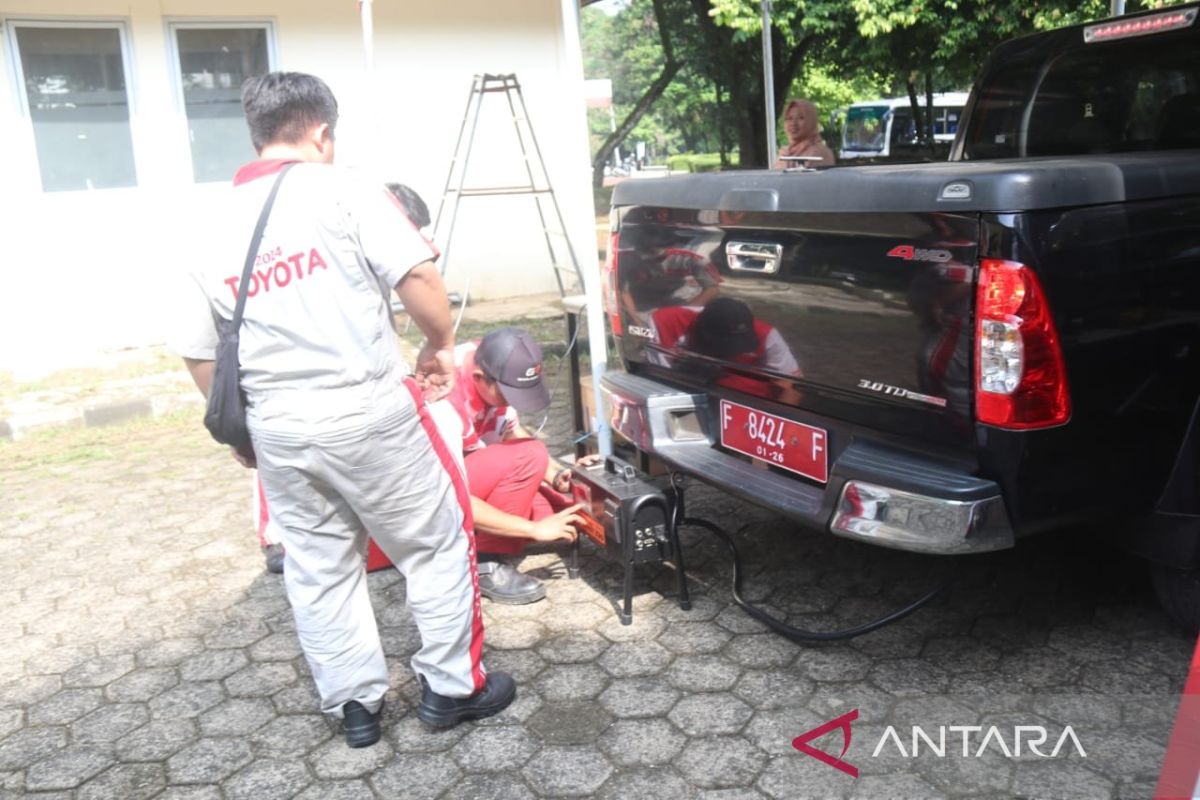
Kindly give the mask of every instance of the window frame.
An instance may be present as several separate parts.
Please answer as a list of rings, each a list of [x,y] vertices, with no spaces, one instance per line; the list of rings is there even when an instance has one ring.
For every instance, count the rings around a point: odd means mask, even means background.
[[[124,16],[104,15],[61,15],[13,14],[0,16],[0,42],[4,48],[16,106],[16,115],[26,123],[24,133],[34,160],[38,191],[44,194],[56,194],[68,191],[134,191],[142,185],[141,165],[137,122],[139,89],[129,18]],[[117,30],[129,117],[128,123],[134,170],[133,181],[131,186],[88,190],[46,190],[42,182],[36,138],[17,33],[17,29],[24,28],[96,29]]]
[[[68,17],[9,16],[3,18],[4,40],[20,116],[32,122],[25,82],[25,76],[17,38],[17,28],[117,29],[124,74],[126,99],[129,107],[131,132],[133,127],[133,118],[137,111],[136,99],[138,94],[128,19],[123,17],[100,16]]]

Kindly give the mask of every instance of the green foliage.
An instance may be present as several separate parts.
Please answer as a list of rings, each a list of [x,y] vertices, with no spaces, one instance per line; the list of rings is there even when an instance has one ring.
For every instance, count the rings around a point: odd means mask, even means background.
[[[667,162],[668,169],[673,172],[685,172],[696,173],[716,171],[723,169],[720,153],[688,153],[668,157]],[[737,167],[737,153],[728,156],[730,162],[729,167]]]

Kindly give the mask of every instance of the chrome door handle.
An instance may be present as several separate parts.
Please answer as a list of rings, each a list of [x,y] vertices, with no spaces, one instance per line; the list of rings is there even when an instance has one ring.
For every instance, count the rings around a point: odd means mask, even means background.
[[[783,245],[757,242],[739,242],[731,241],[726,244],[726,255],[730,271],[772,275],[777,273],[780,267]]]

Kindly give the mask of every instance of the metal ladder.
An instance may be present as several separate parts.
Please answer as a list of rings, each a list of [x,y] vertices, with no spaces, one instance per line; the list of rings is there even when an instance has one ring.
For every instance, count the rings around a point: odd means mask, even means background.
[[[463,198],[470,197],[510,195],[533,195],[560,297],[583,292],[584,282],[578,259],[566,229],[564,219],[531,123],[516,74],[483,74],[474,76],[448,175],[433,227],[433,239],[441,243],[440,269],[443,277],[448,269],[459,206]],[[520,148],[528,183],[514,186],[471,187],[465,186],[469,162],[474,144],[483,99],[488,94],[501,92],[505,95]],[[560,237],[565,244],[568,267],[560,258],[552,237]],[[558,225],[556,230],[548,227],[546,202],[547,197]],[[462,295],[459,320],[466,307],[469,288],[469,277]],[[536,172],[527,144],[527,138],[536,159]],[[438,239],[444,227],[445,239]]]

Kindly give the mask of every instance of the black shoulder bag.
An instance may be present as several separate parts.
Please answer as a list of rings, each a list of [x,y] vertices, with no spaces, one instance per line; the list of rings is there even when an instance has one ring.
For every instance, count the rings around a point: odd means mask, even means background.
[[[239,347],[240,343],[240,329],[246,301],[246,292],[266,223],[283,179],[292,163],[283,167],[272,188],[260,213],[247,253],[244,268],[238,290],[232,319],[227,321],[213,311],[219,338],[216,351],[213,377],[208,396],[204,424],[216,441],[233,447],[246,457],[252,454],[251,438],[246,423],[246,404],[240,381]]]

